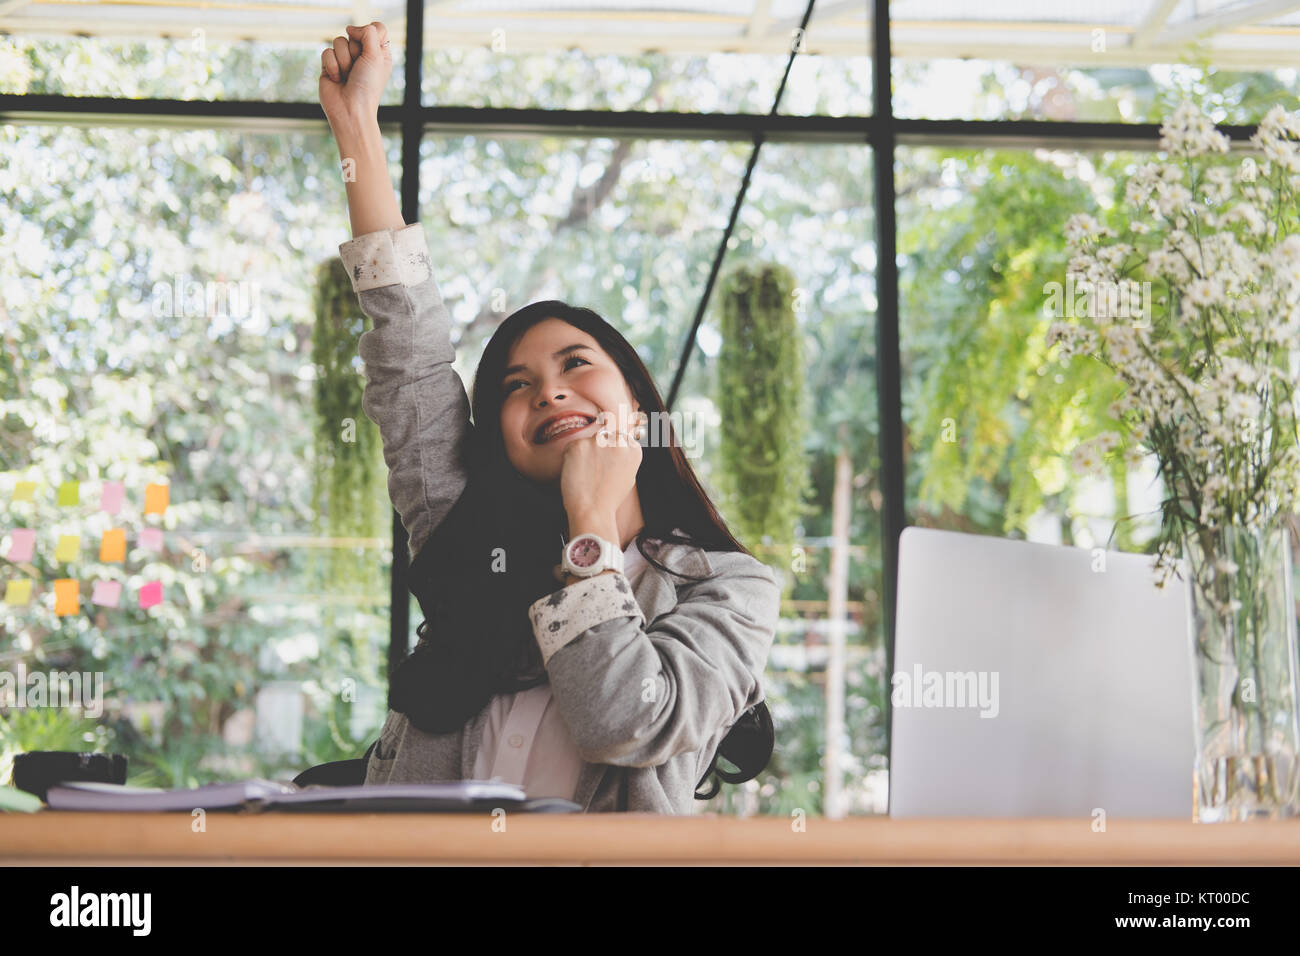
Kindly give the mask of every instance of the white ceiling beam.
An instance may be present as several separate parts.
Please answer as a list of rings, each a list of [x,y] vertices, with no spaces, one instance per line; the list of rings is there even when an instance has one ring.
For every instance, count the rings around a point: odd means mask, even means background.
[[[988,43],[940,43],[894,37],[890,43],[896,59],[967,59],[1009,62],[1020,65],[1038,65],[1067,68],[1097,68],[1115,66],[1145,67],[1155,64],[1178,64],[1186,48],[1156,47],[1139,50],[1113,46],[1103,53],[1093,53],[1086,47],[1035,46]],[[1215,66],[1253,70],[1295,68],[1297,40],[1271,48],[1214,48]]]
[[[821,27],[830,19],[847,12],[867,12],[867,0],[832,0],[834,1],[821,6],[814,6],[813,14],[809,21],[808,29],[811,34],[814,24]],[[768,36],[780,35],[791,38],[793,30],[798,28],[803,19],[801,15],[774,21],[768,28]]]
[[[1135,31],[1130,44],[1133,48],[1149,47],[1181,0],[1153,0],[1152,5],[1142,22]]]
[[[23,36],[61,36],[90,34],[97,37],[143,41],[165,38],[189,44],[191,27],[203,26],[207,43],[265,42],[268,35],[273,35],[275,43],[289,45],[329,44],[340,31],[336,23],[315,25],[300,22],[293,27],[261,25],[244,18],[238,22],[217,23],[208,18],[183,19],[169,16],[163,19],[94,23],[92,32],[85,23],[71,29],[65,20],[38,21],[32,18],[0,18],[0,31]],[[590,54],[638,54],[650,48],[685,54],[746,53],[777,55],[789,54],[790,38],[781,36],[751,38],[746,36],[670,35],[655,32],[648,22],[640,32],[580,35],[568,30],[543,31],[516,26],[510,33],[510,52],[542,52],[557,53],[575,49]],[[491,44],[488,30],[438,28],[426,35],[425,48],[486,48]],[[841,57],[863,57],[868,54],[861,40],[848,31],[836,37],[819,38],[816,47],[819,54]]]
[[[1234,8],[1167,27],[1159,36],[1158,43],[1164,46],[1180,46],[1202,35],[1219,33],[1262,20],[1284,15],[1300,8],[1300,3],[1293,0],[1263,0],[1248,6]]]

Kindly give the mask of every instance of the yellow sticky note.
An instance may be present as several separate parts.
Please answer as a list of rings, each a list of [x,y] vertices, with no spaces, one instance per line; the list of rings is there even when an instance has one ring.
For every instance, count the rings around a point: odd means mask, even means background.
[[[109,529],[103,532],[99,558],[100,562],[121,562],[125,561],[126,542],[124,529]]]
[[[55,553],[55,560],[59,562],[68,562],[76,560],[79,556],[80,548],[79,541],[80,535],[60,535]]]
[[[16,502],[19,501],[33,501],[36,482],[32,481],[18,481],[15,486],[12,500]]]
[[[58,506],[70,506],[79,504],[79,482],[75,481],[65,481],[59,486],[57,498],[57,502]]]
[[[28,604],[31,594],[32,582],[29,578],[21,580],[9,580],[6,585],[5,598],[5,603],[9,605],[20,606]]]
[[[55,611],[56,615],[63,616],[79,613],[79,582],[74,579],[56,579],[54,583],[56,599]]]
[[[169,484],[146,484],[144,514],[163,514],[168,506],[169,500]]]

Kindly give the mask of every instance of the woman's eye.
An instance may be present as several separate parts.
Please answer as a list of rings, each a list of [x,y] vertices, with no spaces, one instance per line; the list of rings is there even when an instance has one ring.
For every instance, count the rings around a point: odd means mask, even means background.
[[[592,364],[585,359],[578,356],[569,356],[566,360],[563,367],[568,370],[570,362],[580,362],[587,365]],[[524,384],[524,380],[515,380],[504,385],[504,393],[508,395],[515,390],[516,385]]]

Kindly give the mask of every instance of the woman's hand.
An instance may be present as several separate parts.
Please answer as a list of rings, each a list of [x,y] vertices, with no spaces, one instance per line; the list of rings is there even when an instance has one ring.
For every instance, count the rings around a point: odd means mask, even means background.
[[[616,433],[614,429],[618,422],[612,412],[600,409],[597,420],[603,422],[602,429],[593,435],[572,440],[564,450],[561,468],[560,484],[563,506],[570,520],[583,515],[614,515],[635,486],[636,478],[642,459],[642,449],[638,440],[627,432]],[[648,419],[644,412],[631,412],[623,406],[625,418],[633,428]]]
[[[365,26],[346,26],[348,36],[335,37],[332,48],[322,51],[322,71],[319,82],[320,102],[333,128],[339,120],[373,120],[377,118],[378,107],[393,67],[387,30],[381,22],[375,21]]]
[[[399,229],[405,226],[395,196],[387,163],[386,150],[378,122],[378,106],[392,69],[387,31],[382,23],[376,21],[363,27],[347,25],[348,37],[337,37],[332,48],[322,52],[322,72],[319,83],[320,100],[339,149],[353,237],[387,229]]]

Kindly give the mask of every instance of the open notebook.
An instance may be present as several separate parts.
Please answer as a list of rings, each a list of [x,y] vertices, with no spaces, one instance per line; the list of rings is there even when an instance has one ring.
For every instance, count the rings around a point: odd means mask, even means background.
[[[196,788],[168,790],[92,782],[68,782],[50,787],[45,801],[51,810],[159,812],[203,810],[252,812],[275,811],[382,812],[397,811],[424,812],[489,812],[497,808],[518,812],[582,812],[579,804],[557,797],[528,798],[521,786],[494,781],[464,781],[299,787],[294,784],[261,779],[211,784]]]

